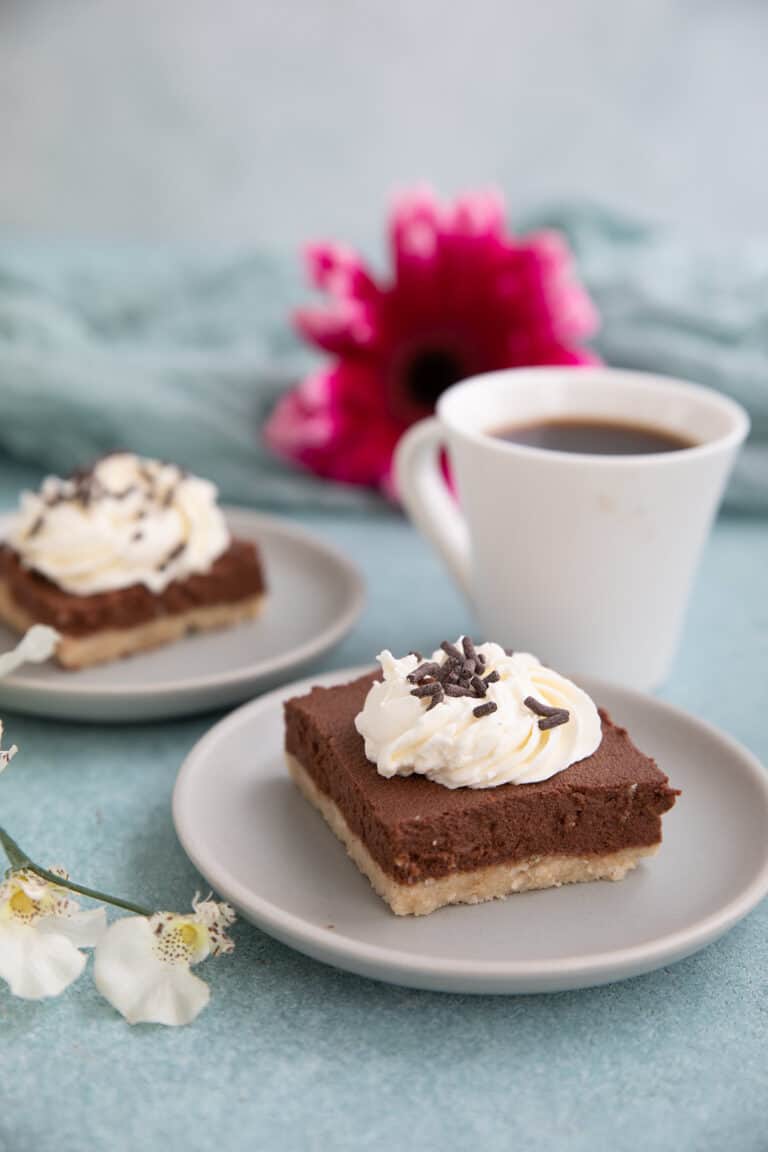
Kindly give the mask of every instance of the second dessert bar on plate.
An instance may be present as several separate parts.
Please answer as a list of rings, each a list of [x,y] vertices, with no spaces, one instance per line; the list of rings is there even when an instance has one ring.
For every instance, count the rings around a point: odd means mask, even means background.
[[[372,673],[344,686],[316,689],[285,704],[288,769],[306,799],[320,812],[374,888],[397,914],[427,914],[448,903],[474,903],[516,892],[597,879],[619,880],[661,845],[661,816],[674,804],[677,793],[654,761],[636,748],[628,736],[577,687],[525,654],[510,655],[494,643],[477,647],[463,640],[472,657],[453,644],[426,663],[411,655],[399,660],[382,653],[383,679]],[[456,676],[443,670],[452,662],[457,670]]]
[[[37,622],[50,625],[62,635],[55,655],[61,666],[76,668],[105,662],[179,639],[188,632],[225,627],[253,618],[261,611],[266,589],[263,567],[255,544],[231,537],[213,485],[170,464],[120,453],[103,458],[91,469],[67,479],[48,478],[38,493],[26,493],[5,543],[0,548],[0,619],[21,633]]]

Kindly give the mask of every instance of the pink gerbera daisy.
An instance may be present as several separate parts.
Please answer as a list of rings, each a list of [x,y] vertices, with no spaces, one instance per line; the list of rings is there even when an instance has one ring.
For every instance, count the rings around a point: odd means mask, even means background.
[[[403,196],[394,206],[388,227],[395,275],[390,283],[378,283],[359,254],[337,244],[314,244],[306,251],[311,280],[327,297],[322,307],[297,312],[297,328],[309,341],[335,358],[281,399],[265,427],[267,441],[275,451],[322,476],[341,482],[378,487],[391,494],[391,457],[399,437],[410,424],[432,412],[441,392],[458,380],[485,371],[512,366],[594,363],[596,357],[581,345],[596,329],[597,317],[589,297],[574,276],[569,252],[563,238],[549,231],[516,238],[506,231],[503,200],[495,193],[463,195],[451,205],[441,205],[430,192],[421,190]]]

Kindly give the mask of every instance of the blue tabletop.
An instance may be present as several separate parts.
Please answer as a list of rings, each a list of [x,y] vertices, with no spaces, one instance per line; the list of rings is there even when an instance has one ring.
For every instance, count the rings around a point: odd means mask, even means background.
[[[81,1152],[85,1149],[297,1149],[467,1148],[631,1152],[766,1150],[768,1135],[768,905],[763,905],[721,941],[678,965],[612,987],[528,998],[469,997],[412,991],[370,982],[304,958],[245,923],[235,926],[236,951],[200,970],[213,989],[211,1004],[191,1028],[129,1027],[97,994],[87,974],[58,1000],[40,1004],[16,1000],[0,987],[0,1149],[4,1152]],[[170,814],[171,791],[183,757],[217,716],[128,727],[59,723],[6,714],[6,733],[22,752],[0,784],[2,821],[34,856],[66,865],[74,877],[159,907],[183,909],[201,882],[176,841]],[[768,760],[766,716],[768,526],[758,521],[719,522],[707,551],[690,610],[684,643],[665,697],[721,726]],[[327,667],[365,662],[381,647],[425,649],[470,624],[464,606],[424,544],[395,514],[377,519],[305,517],[303,523],[356,558],[369,584],[369,602],[357,630],[327,659]],[[24,472],[0,469],[0,504],[11,505]]]

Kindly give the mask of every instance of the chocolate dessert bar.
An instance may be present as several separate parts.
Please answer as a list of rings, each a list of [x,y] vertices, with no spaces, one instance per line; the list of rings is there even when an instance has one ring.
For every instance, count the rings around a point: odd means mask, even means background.
[[[285,706],[287,764],[292,777],[307,800],[317,808],[370,883],[396,914],[427,914],[446,904],[479,902],[511,893],[580,881],[621,878],[643,858],[656,852],[661,840],[661,815],[673,806],[677,793],[652,759],[642,753],[604,711],[599,712],[599,745],[592,754],[543,780],[486,787],[447,787],[421,774],[383,776],[366,756],[365,741],[354,725],[377,678],[374,672],[342,687],[314,688],[308,695],[288,701]],[[482,710],[475,722],[483,723],[493,714]],[[473,717],[484,704],[473,703]],[[546,725],[551,716],[538,717]]]
[[[63,667],[76,668],[108,661],[176,640],[187,633],[225,627],[255,617],[261,610],[266,589],[262,563],[255,543],[231,538],[211,485],[174,467],[124,453],[104,458],[94,468],[66,480],[49,478],[39,493],[25,493],[19,515],[5,543],[0,546],[0,619],[21,633],[37,622],[50,625],[61,634],[55,657]]]
[[[234,540],[207,572],[172,582],[161,593],[153,593],[141,584],[85,596],[71,595],[38,573],[25,569],[11,548],[0,545],[0,619],[22,634],[35,622],[53,626],[62,636],[55,655],[62,667],[77,668],[108,661],[179,639],[187,633],[229,626],[259,615],[266,586],[256,546],[248,541]]]

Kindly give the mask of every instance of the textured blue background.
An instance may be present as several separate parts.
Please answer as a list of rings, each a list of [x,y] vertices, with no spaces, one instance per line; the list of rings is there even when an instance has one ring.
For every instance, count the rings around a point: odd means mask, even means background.
[[[305,959],[244,923],[235,926],[236,952],[201,969],[214,991],[211,1005],[190,1029],[129,1028],[95,992],[88,974],[58,1001],[42,1004],[17,1001],[0,987],[0,1149],[4,1152],[132,1152],[135,1148],[318,1149],[466,1148],[635,1152],[763,1150],[768,1146],[768,907],[764,905],[722,941],[677,966],[619,985],[581,992],[526,998],[474,998],[409,991],[370,982]],[[170,818],[170,795],[181,760],[215,717],[122,728],[48,722],[6,715],[7,736],[22,752],[0,784],[2,818],[24,846],[43,860],[64,863],[76,877],[161,907],[184,908],[200,881],[177,844]],[[765,713],[768,658],[768,529],[763,522],[731,519],[718,524],[698,580],[682,651],[665,696],[726,729],[768,759]],[[422,542],[395,514],[375,519],[307,517],[302,522],[358,558],[371,592],[363,621],[328,664],[359,664],[385,643],[396,649],[430,645],[468,624],[464,608]],[[0,469],[0,505],[11,505],[24,472]]]

